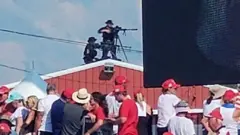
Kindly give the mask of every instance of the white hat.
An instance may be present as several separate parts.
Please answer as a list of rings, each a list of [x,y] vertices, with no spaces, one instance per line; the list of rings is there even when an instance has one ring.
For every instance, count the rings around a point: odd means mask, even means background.
[[[179,113],[188,112],[186,113],[190,112],[190,108],[188,107],[179,107],[175,109],[176,113]]]
[[[177,104],[175,109],[176,111],[176,113],[187,112],[191,111],[190,110],[190,109],[187,102],[183,100],[181,101]]]
[[[78,102],[76,103],[84,104],[89,102],[91,97],[91,96],[88,92],[86,88],[82,88],[72,94],[72,97],[73,101]]]
[[[216,99],[222,97],[226,91],[226,88],[221,87],[217,85],[214,85],[210,87],[209,90],[211,92],[214,94],[213,99]]]

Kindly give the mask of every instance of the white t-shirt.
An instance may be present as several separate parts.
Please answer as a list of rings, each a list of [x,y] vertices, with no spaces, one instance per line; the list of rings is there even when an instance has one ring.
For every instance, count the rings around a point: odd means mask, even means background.
[[[173,116],[175,117],[172,117],[169,121],[168,127],[168,131],[172,133],[174,135],[195,135],[195,131],[193,122],[191,122],[193,121],[185,117]]]
[[[17,118],[22,118],[24,121],[27,117],[29,112],[27,108],[23,106],[22,107],[18,107],[11,116],[10,118],[11,118],[13,124],[15,125],[16,123]]]
[[[235,110],[235,108],[232,108],[220,107],[220,112],[223,118],[223,120],[222,124],[226,126],[225,128],[228,130],[231,135],[234,134],[232,135],[236,134],[237,135],[238,133],[238,124],[233,118],[233,114]]]
[[[116,97],[112,95],[112,93],[108,94],[106,97],[106,101],[108,105],[109,114],[111,115],[114,114],[116,116],[120,115],[119,114],[119,110],[121,103],[120,103],[114,98]]]
[[[142,101],[142,107],[137,101],[136,103],[138,111],[138,116],[141,117],[146,117],[147,115],[147,105],[145,101]]]
[[[231,133],[227,130],[229,129],[223,128],[221,128],[218,133],[217,135],[232,135],[232,134],[229,134]],[[233,135],[237,135],[238,134],[234,134]]]
[[[215,99],[217,100],[212,100],[210,104],[206,104],[206,100],[204,100],[203,105],[203,115],[207,117],[209,117],[209,114],[215,109],[220,107],[221,105],[221,99]]]
[[[117,117],[118,115],[119,117],[119,109],[121,105],[122,104],[118,102],[115,98],[116,97],[111,94],[113,93],[109,93],[106,97],[106,101],[108,105],[109,115],[115,114],[113,115]],[[118,132],[118,125],[113,125],[113,130],[114,134],[117,134]]]
[[[44,114],[42,119],[41,128],[40,126],[39,131],[53,132],[52,131],[51,116],[51,109],[53,102],[59,99],[60,98],[56,95],[47,95],[47,96],[39,101],[38,106],[38,110],[39,112],[43,112]]]
[[[168,123],[170,119],[171,118],[176,115],[175,106],[181,101],[176,95],[172,94],[161,94],[158,99],[158,103],[157,107],[158,111],[158,118],[157,127],[164,128],[162,127],[167,127]]]

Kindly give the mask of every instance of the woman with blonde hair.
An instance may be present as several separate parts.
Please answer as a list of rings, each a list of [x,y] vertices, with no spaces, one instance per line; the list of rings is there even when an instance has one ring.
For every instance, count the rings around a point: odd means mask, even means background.
[[[28,134],[31,135],[34,131],[34,126],[36,115],[38,100],[38,98],[37,97],[33,95],[34,96],[29,96],[26,101],[26,106],[29,110],[29,113],[21,128],[20,133],[20,135],[24,135]]]
[[[151,133],[151,124],[152,126],[151,120],[152,110],[150,106],[145,102],[144,96],[142,91],[138,90],[139,91],[134,92],[134,99],[135,99],[138,110],[138,115],[139,119],[137,128],[138,132],[139,135],[150,135]]]

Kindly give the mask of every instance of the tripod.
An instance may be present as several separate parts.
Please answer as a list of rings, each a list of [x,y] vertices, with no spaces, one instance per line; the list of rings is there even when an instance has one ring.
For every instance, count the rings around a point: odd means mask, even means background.
[[[117,43],[119,42],[121,50],[122,49],[124,56],[126,60],[127,63],[128,61],[128,60],[127,56],[125,52],[125,50],[123,46],[120,38],[118,34],[118,32],[115,36],[114,46],[116,46],[117,48],[118,44]],[[112,52],[111,51],[111,53],[112,53]]]

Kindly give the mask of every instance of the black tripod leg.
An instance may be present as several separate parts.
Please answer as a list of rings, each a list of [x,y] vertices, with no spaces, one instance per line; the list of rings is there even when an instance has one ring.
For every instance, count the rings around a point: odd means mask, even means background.
[[[128,63],[128,59],[124,49],[121,41],[119,37],[118,40],[120,44],[120,46],[123,52],[125,58]]]

